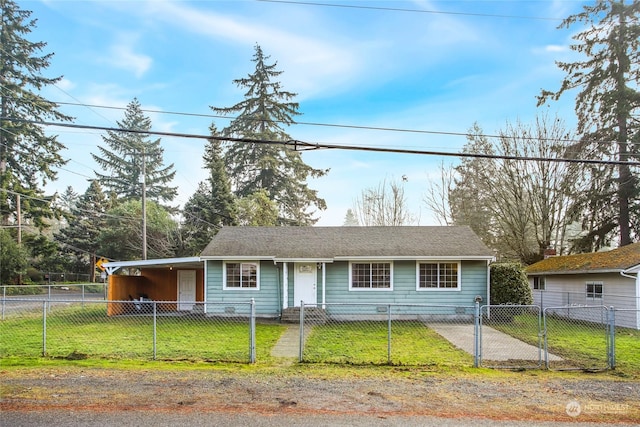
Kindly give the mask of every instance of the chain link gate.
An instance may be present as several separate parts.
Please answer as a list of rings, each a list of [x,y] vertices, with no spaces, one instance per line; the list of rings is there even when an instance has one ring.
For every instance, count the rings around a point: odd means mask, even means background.
[[[481,307],[479,335],[479,365],[484,367],[497,368],[526,369],[539,368],[543,365],[542,325],[541,310],[539,306],[531,305],[487,305]]]
[[[614,353],[615,345],[615,311],[604,306],[563,306],[545,308],[543,313],[544,347],[546,363],[546,368],[560,370],[580,369],[585,370],[604,370],[615,366],[615,357]],[[560,357],[551,357],[552,354]],[[577,340],[580,345],[575,345]]]

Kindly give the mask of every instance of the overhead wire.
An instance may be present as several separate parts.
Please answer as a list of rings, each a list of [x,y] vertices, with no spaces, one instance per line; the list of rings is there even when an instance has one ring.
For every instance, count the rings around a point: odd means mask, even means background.
[[[515,136],[502,134],[478,133],[417,129],[375,126],[317,122],[299,121],[295,121],[293,125],[299,125],[364,130],[404,133],[436,135],[463,137],[478,137],[493,138],[518,139],[534,141],[550,141],[566,143],[580,143],[584,141],[573,138],[547,138],[534,136],[520,135]],[[140,111],[148,113],[161,114],[218,119],[233,120],[238,119],[236,117],[212,114],[185,112],[169,111],[144,108]],[[60,105],[81,106],[85,106],[95,108],[112,109],[125,111],[127,107],[105,106],[106,105],[74,103],[57,101],[55,103]],[[599,143],[609,143],[613,144],[617,141],[599,141]],[[261,120],[257,118],[246,118],[246,120]],[[275,123],[284,123],[284,121],[272,120]],[[630,143],[637,146],[640,143]]]
[[[306,142],[298,140],[281,141],[241,137],[236,137],[170,132],[146,130],[115,128],[100,126],[91,126],[68,123],[40,121],[0,117],[0,120],[23,122],[44,126],[54,126],[74,128],[85,128],[96,130],[150,135],[191,139],[216,140],[224,142],[254,143],[284,145],[292,148],[297,151],[305,151],[323,149],[362,151],[402,154],[408,154],[453,157],[494,159],[574,163],[589,164],[620,165],[640,166],[640,161],[629,161],[586,159],[566,157],[545,157],[463,152],[454,152],[378,147]]]
[[[354,5],[339,3],[328,3],[286,0],[256,0],[260,2],[271,3],[289,4],[310,6],[329,7],[348,9],[375,10],[381,11],[402,12],[432,14],[453,15],[483,17],[536,20],[555,21],[561,22],[564,19],[558,18],[525,16],[511,15],[493,14],[466,12],[443,11],[424,9],[414,9],[394,7],[369,6],[361,5]]]

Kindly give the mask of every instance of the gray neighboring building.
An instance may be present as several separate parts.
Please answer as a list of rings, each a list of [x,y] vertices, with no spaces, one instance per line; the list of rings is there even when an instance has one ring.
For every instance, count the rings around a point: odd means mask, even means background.
[[[545,307],[580,306],[596,306],[601,305],[618,309],[616,313],[616,325],[640,330],[640,242],[609,251],[561,256],[553,256],[528,266],[526,271],[533,294],[535,304]]]

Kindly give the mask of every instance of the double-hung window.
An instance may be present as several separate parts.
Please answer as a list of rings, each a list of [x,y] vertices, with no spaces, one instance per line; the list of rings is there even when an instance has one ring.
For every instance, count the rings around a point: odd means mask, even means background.
[[[437,289],[456,290],[460,290],[460,264],[457,262],[417,262],[417,275],[418,277],[417,290],[433,290]]]
[[[533,289],[542,291],[546,290],[546,281],[545,276],[534,276],[533,279]]]
[[[259,289],[259,264],[254,262],[226,262],[223,269],[224,275],[224,289]]]
[[[392,264],[389,262],[352,262],[350,268],[350,289],[379,289],[392,290]]]
[[[603,292],[603,284],[600,282],[587,282],[586,285],[586,298],[589,300],[602,300]]]

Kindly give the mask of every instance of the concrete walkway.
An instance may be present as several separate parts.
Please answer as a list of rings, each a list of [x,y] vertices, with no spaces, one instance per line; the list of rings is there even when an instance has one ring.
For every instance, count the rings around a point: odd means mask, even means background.
[[[299,324],[288,324],[287,328],[271,351],[271,356],[281,358],[299,358],[300,345],[300,331]],[[307,325],[305,328],[305,339],[308,337],[311,327]]]
[[[501,361],[518,360],[527,360],[536,361],[544,359],[544,351],[535,346],[528,344],[498,330],[482,325],[482,347],[481,352],[483,360]],[[474,356],[474,324],[467,324],[430,323],[426,325],[458,348]],[[562,361],[560,357],[549,353],[548,357],[550,361]]]

